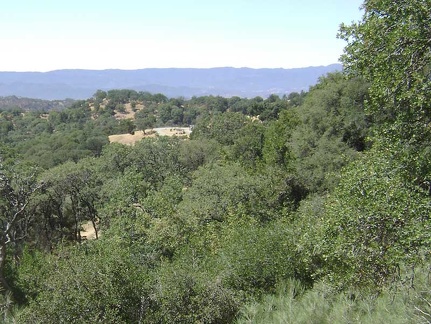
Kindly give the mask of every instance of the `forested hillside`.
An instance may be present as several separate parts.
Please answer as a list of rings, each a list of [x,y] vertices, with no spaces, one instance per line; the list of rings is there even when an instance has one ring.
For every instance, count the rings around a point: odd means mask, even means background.
[[[427,323],[431,321],[430,261],[431,101],[430,0],[413,0],[400,2],[365,0],[363,20],[359,24],[341,25],[339,37],[347,42],[343,59],[346,72],[328,73],[306,92],[251,98],[208,96],[187,99],[130,90],[97,91],[91,99],[78,101],[62,111],[32,111],[16,108],[0,110],[0,221],[0,251],[1,315],[4,323],[400,323]],[[108,135],[146,131],[159,126],[192,126],[191,136],[152,136],[130,145],[108,142]],[[82,229],[90,223],[96,239],[88,239]]]
[[[10,109],[18,108],[24,110],[41,110],[39,111],[61,110],[68,107],[74,103],[74,99],[56,100],[44,100],[13,96],[8,96],[4,97],[0,97],[0,109],[4,110],[7,109],[12,110]]]

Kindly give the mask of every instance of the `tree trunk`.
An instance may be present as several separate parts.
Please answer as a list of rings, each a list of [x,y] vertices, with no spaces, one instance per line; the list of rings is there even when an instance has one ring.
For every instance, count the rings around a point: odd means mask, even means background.
[[[93,227],[95,231],[95,234],[97,240],[98,238],[98,233],[97,226],[95,220],[96,219],[92,217],[91,220]]]
[[[11,289],[5,278],[4,273],[4,268],[6,261],[7,253],[6,241],[4,236],[1,238],[0,247],[0,282],[4,290],[9,291],[11,291]]]

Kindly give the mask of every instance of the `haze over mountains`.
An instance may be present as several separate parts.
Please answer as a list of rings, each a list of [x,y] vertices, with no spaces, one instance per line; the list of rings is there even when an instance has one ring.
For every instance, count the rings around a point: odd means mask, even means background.
[[[343,69],[340,63],[326,66],[286,69],[267,69],[233,68],[228,67],[203,69],[195,68],[153,68],[134,70],[60,70],[48,72],[0,72],[0,96],[17,96],[52,100],[69,98],[76,99],[85,99],[90,97],[99,89],[103,90],[118,89],[130,89],[155,93],[162,93],[169,97],[186,97],[212,95],[250,97],[260,96],[265,97],[273,93],[281,95],[304,90],[315,84],[320,76]]]

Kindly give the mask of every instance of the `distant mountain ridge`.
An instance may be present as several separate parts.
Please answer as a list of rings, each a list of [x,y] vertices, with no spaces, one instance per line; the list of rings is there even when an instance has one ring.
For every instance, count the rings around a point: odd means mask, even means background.
[[[326,66],[286,69],[268,69],[234,68],[229,67],[201,69],[197,68],[153,68],[134,70],[59,70],[47,72],[0,72],[0,96],[18,96],[52,100],[69,98],[76,99],[85,99],[90,97],[99,89],[103,90],[118,89],[130,89],[155,93],[162,93],[170,97],[186,97],[209,95],[252,97],[259,96],[266,97],[273,93],[281,95],[306,90],[317,82],[319,77],[328,73],[342,70],[341,64],[333,64]]]

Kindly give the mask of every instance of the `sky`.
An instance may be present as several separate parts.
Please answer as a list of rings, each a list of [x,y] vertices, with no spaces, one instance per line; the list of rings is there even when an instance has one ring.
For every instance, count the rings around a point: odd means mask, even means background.
[[[0,71],[38,71],[43,72],[61,69],[130,69],[175,67],[180,68],[239,67],[264,68],[291,68],[326,65],[337,63],[345,45],[344,41],[337,39],[336,35],[340,24],[361,20],[362,13],[359,8],[363,2],[358,0],[218,0],[122,0],[118,1],[100,0],[16,0],[3,2],[0,12]]]

